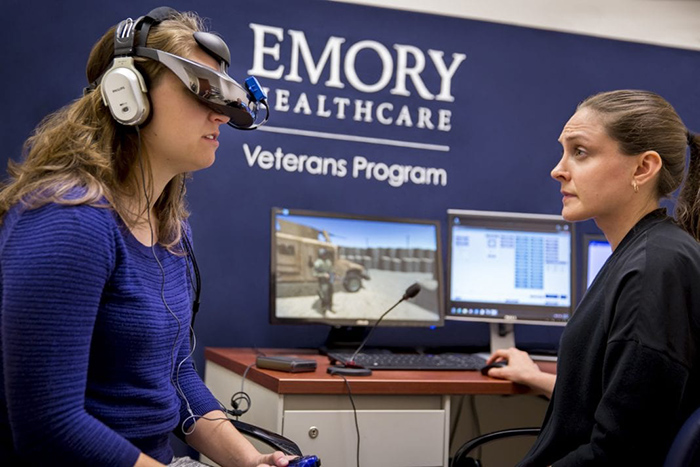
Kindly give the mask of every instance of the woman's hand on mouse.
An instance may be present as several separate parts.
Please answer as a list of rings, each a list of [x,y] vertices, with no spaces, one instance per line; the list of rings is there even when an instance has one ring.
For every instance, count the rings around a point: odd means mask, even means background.
[[[499,349],[490,356],[486,363],[489,364],[498,361],[508,361],[506,366],[493,368],[489,370],[488,375],[492,377],[504,379],[531,387],[535,391],[548,397],[551,397],[556,379],[555,375],[542,372],[535,362],[531,359],[528,353],[514,348],[507,349]]]

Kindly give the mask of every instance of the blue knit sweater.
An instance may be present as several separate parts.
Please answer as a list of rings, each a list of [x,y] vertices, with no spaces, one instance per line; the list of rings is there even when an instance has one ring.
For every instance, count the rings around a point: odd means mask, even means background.
[[[51,204],[32,210],[13,209],[6,215],[0,230],[0,287],[3,295],[0,310],[0,350],[2,354],[0,377],[0,465],[51,465],[132,466],[141,451],[167,464],[173,454],[167,437],[188,415],[173,383],[179,384],[194,413],[200,415],[220,407],[194,370],[190,359],[176,369],[189,352],[188,326],[191,312],[191,290],[185,259],[156,246],[155,251],[163,266],[165,279],[151,249],[137,242],[112,209]]]

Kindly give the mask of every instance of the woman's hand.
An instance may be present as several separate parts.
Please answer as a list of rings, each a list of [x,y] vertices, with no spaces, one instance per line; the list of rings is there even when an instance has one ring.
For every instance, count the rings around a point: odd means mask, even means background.
[[[290,463],[288,462],[298,456],[285,456],[281,451],[277,451],[270,454],[265,454],[261,455],[257,462],[256,467],[285,467]]]
[[[500,349],[493,353],[487,361],[487,364],[497,361],[507,361],[508,365],[498,368],[493,368],[489,370],[488,375],[492,377],[504,379],[531,387],[535,391],[551,398],[557,376],[548,373],[542,372],[535,362],[531,359],[527,352],[521,351],[515,348],[508,349]]]

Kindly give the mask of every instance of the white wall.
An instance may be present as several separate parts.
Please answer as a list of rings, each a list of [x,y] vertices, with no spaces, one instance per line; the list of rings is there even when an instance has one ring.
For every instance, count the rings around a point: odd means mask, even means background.
[[[700,0],[428,0],[331,0],[342,2],[416,11],[559,31],[695,50],[700,50]]]

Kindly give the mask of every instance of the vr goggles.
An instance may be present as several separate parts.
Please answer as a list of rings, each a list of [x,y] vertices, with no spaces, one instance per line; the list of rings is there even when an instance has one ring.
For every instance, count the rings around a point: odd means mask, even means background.
[[[218,113],[225,115],[230,118],[228,124],[235,128],[246,130],[254,129],[266,122],[269,117],[269,109],[267,105],[266,96],[256,78],[251,76],[245,82],[245,88],[223,71],[217,71],[188,59],[159,50],[145,47],[135,47],[134,56],[149,58],[162,64],[176,75],[186,87],[191,92],[203,103]],[[260,105],[264,106],[266,113],[264,120],[260,124],[255,125]],[[202,33],[215,37],[220,40],[217,36],[207,33]]]
[[[217,35],[206,32],[194,32],[194,38],[201,49],[217,60],[220,66],[218,71],[191,60],[164,51],[146,47],[147,38],[151,27],[178,14],[170,7],[159,7],[135,21],[129,18],[119,23],[115,31],[114,44],[114,60],[111,67],[84,91],[88,92],[100,85],[102,97],[116,121],[124,125],[139,125],[147,120],[150,110],[145,81],[135,66],[133,57],[144,57],[160,63],[174,73],[200,102],[217,112],[229,117],[229,125],[237,129],[252,130],[265,123],[269,117],[268,99],[255,77],[248,77],[242,86],[226,73],[230,62],[230,52],[225,42]],[[261,104],[267,112],[262,122],[255,124]],[[139,44],[135,44],[136,31],[140,31]]]

